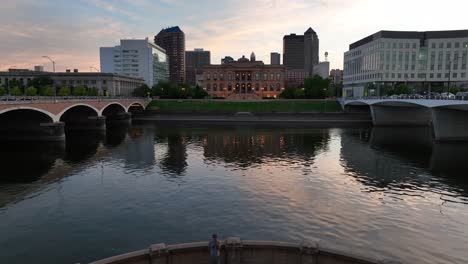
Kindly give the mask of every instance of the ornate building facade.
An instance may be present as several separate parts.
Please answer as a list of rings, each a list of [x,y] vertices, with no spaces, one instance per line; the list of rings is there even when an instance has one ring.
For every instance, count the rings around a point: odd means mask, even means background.
[[[229,62],[219,65],[209,65],[204,67],[203,73],[204,77],[203,84],[204,89],[213,97],[222,97],[228,99],[250,99],[273,98],[278,98],[279,94],[284,90],[284,86],[286,74],[286,67],[279,65],[267,65],[260,61],[255,61],[255,56],[253,52],[250,60],[244,56],[237,61]]]

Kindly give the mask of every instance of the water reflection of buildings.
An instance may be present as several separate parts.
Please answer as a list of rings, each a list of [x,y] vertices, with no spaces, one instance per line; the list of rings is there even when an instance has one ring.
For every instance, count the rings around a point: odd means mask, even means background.
[[[257,128],[244,128],[234,129],[226,129],[220,133],[220,131],[216,131],[206,134],[203,139],[204,155],[207,160],[219,160],[226,163],[234,163],[238,166],[244,167],[248,167],[254,164],[264,163],[267,160],[287,158],[289,160],[294,157],[301,161],[306,161],[313,160],[318,151],[322,150],[328,146],[329,136],[329,131],[294,129],[273,129],[269,130]]]
[[[166,153],[161,153],[161,157],[158,157],[158,162],[160,167],[163,172],[172,175],[183,175],[185,172],[188,164],[187,161],[187,145],[190,140],[190,131],[182,128],[166,127],[157,127],[155,133],[155,140],[157,143],[157,148],[163,147],[164,144],[166,148]]]
[[[342,147],[341,154],[344,167],[363,184],[377,187],[390,189],[394,187],[400,189],[421,187],[430,185],[433,180],[444,182],[450,188],[467,197],[468,193],[468,178],[462,176],[466,168],[462,165],[468,163],[468,145],[435,143],[432,139],[432,131],[428,128],[415,127],[411,128],[386,128],[378,127],[373,129],[353,130],[347,130],[342,133]],[[438,176],[435,180],[433,176]]]

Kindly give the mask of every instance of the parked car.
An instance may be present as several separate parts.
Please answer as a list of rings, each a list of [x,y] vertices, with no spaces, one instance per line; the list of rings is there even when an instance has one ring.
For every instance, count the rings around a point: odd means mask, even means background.
[[[455,99],[455,95],[451,93],[442,93],[441,96],[442,98],[447,99]]]

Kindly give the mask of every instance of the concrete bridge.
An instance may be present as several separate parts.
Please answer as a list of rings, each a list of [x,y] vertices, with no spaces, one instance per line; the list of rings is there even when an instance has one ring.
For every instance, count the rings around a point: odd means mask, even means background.
[[[20,97],[16,98],[6,97],[0,97],[0,140],[64,140],[66,131],[106,130],[106,124],[113,124],[125,122],[130,122],[132,113],[143,111],[150,102],[146,99],[142,98],[76,97],[60,98],[40,97]]]
[[[369,106],[374,126],[433,126],[434,137],[438,141],[468,141],[468,101],[447,99],[443,100],[429,99],[400,99],[378,98],[349,98],[341,102],[345,110],[352,111]]]

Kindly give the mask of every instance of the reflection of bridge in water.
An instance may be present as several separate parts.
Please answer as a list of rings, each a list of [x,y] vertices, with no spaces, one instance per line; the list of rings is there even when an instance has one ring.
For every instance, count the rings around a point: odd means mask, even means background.
[[[468,198],[468,179],[462,175],[464,170],[463,165],[468,163],[468,144],[437,143],[432,140],[432,130],[427,127],[412,127],[390,128],[374,127],[373,129],[353,130],[345,131],[342,135],[342,149],[341,154],[345,168],[354,175],[363,184],[385,189],[399,188],[403,189],[428,186],[434,180],[440,181],[463,196]]]

